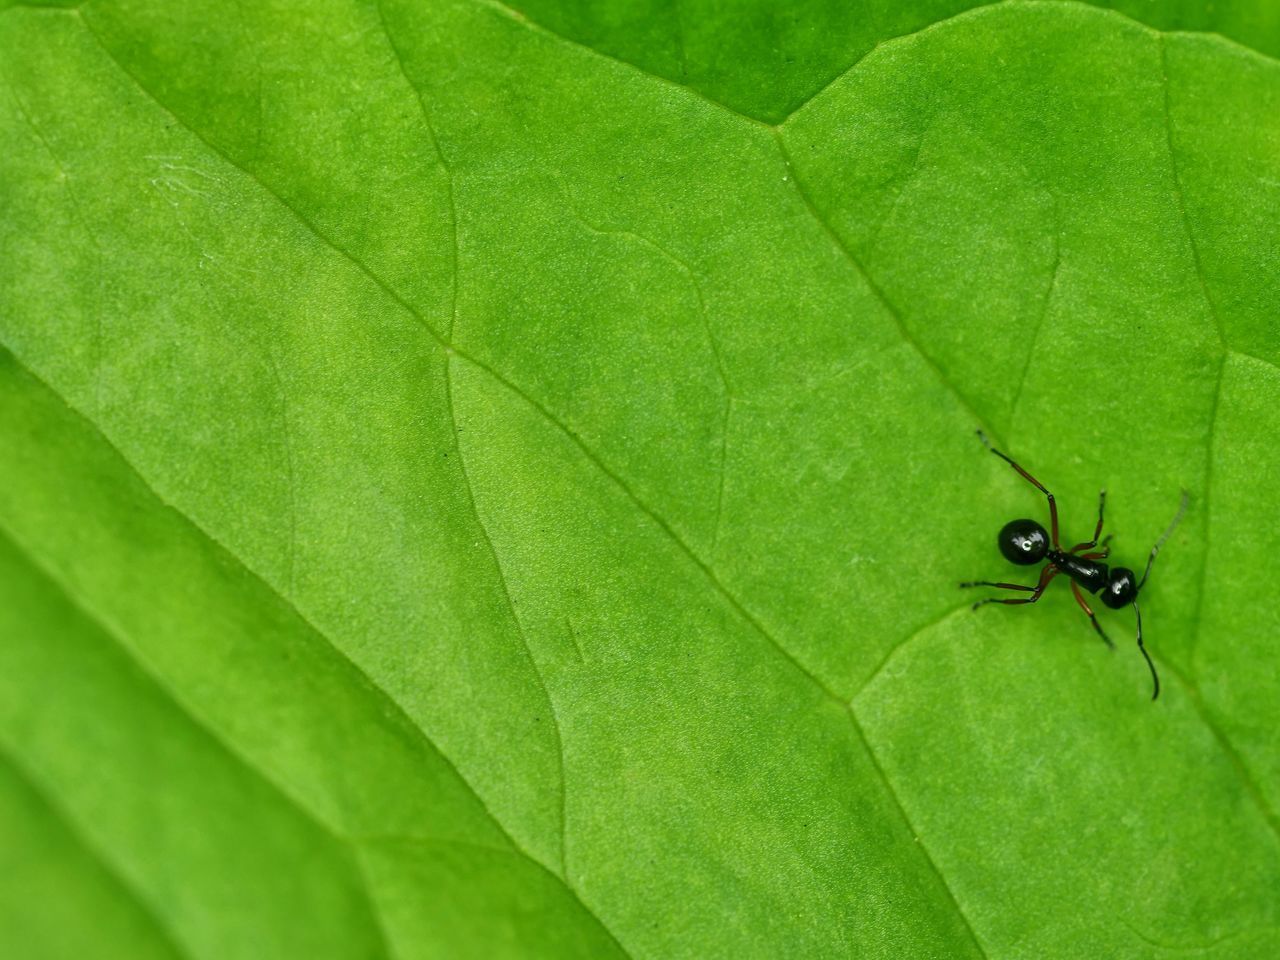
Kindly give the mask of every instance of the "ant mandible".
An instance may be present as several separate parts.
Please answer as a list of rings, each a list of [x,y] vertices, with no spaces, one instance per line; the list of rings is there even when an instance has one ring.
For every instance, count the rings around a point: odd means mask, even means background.
[[[1032,593],[1030,597],[1017,599],[989,598],[973,603],[974,610],[988,603],[1027,604],[1038,601],[1049,583],[1060,573],[1068,575],[1075,599],[1090,620],[1092,626],[1109,648],[1115,649],[1081,592],[1081,588],[1100,597],[1105,606],[1116,610],[1131,604],[1135,612],[1137,628],[1137,645],[1150,670],[1154,685],[1152,701],[1158,697],[1160,686],[1156,669],[1143,643],[1142,624],[1137,598],[1148,577],[1155,558],[1182,518],[1188,502],[1187,492],[1183,489],[1180,506],[1172,522],[1152,548],[1142,578],[1137,580],[1133,571],[1125,567],[1110,568],[1100,561],[1109,556],[1110,534],[1101,543],[1102,550],[1094,551],[1102,529],[1106,490],[1100,492],[1097,521],[1092,539],[1064,551],[1060,547],[1057,509],[1054,495],[1016,462],[991,444],[981,429],[977,434],[982,443],[1046,496],[1050,515],[1052,540],[1040,524],[1028,518],[1009,521],[1000,531],[997,542],[1003,556],[1015,565],[1031,565],[1048,558],[1035,587],[1003,582],[980,581],[962,582],[960,588],[986,586]]]

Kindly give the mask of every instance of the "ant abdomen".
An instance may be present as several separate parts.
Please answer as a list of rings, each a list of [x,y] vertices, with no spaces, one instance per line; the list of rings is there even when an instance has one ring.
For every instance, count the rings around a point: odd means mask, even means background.
[[[1049,540],[1045,529],[1035,521],[1028,519],[1019,519],[1008,522],[1001,530],[998,536],[998,547],[1003,556],[1012,563],[1020,565],[1029,565],[1039,563],[1049,551]]]

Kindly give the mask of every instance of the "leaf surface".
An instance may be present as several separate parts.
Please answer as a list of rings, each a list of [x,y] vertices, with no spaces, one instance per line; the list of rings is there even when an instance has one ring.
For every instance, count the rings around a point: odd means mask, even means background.
[[[72,8],[7,5],[0,18],[0,632],[0,943],[13,955],[166,957],[1273,956],[1280,945],[1280,781],[1275,554],[1280,272],[1280,23],[1265,5],[1023,3],[832,6],[584,5],[470,0],[227,4],[94,0]],[[1070,542],[1086,538],[1104,485],[1115,561],[1138,568],[1187,488],[1191,505],[1142,594],[1145,632],[1164,684],[1154,705],[1129,610],[1101,612],[1118,651],[1108,654],[1060,583],[1036,607],[970,610],[957,580],[1017,578],[990,543],[1006,519],[1044,516],[1044,498],[974,440],[980,426],[1055,491]]]

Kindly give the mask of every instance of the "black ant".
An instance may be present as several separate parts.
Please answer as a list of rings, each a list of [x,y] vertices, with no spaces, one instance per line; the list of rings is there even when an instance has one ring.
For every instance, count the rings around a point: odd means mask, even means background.
[[[1012,520],[1003,527],[998,536],[998,547],[1006,559],[1017,565],[1032,565],[1048,559],[1036,586],[990,581],[962,582],[959,587],[987,586],[1032,593],[1029,598],[1010,599],[988,598],[974,603],[974,611],[986,603],[1025,604],[1037,602],[1051,580],[1061,572],[1070,578],[1072,592],[1096,631],[1109,648],[1115,649],[1080,590],[1100,595],[1102,604],[1116,610],[1131,604],[1135,612],[1138,648],[1145,658],[1153,679],[1153,701],[1158,697],[1160,687],[1156,669],[1143,643],[1142,626],[1137,598],[1148,577],[1155,558],[1182,518],[1188,503],[1188,494],[1183,490],[1180,506],[1172,522],[1151,550],[1142,578],[1138,580],[1132,570],[1125,567],[1110,568],[1100,561],[1109,556],[1110,534],[1101,543],[1102,550],[1094,551],[1102,529],[1106,490],[1100,492],[1097,523],[1091,540],[1078,544],[1064,552],[1060,547],[1057,509],[1054,495],[1010,457],[993,447],[981,429],[977,434],[982,443],[1046,496],[1050,514],[1052,540],[1040,524],[1030,519]]]

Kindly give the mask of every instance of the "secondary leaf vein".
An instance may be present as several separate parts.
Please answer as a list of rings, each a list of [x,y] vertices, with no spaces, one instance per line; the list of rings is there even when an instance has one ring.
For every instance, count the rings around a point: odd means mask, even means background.
[[[951,905],[963,924],[969,937],[980,955],[985,958],[988,956],[972,924],[960,904],[953,890],[928,850],[928,846],[915,827],[910,818],[890,779],[880,763],[879,759],[856,714],[852,702],[845,703],[845,708],[858,737],[861,741],[877,774],[893,801],[898,813],[910,834],[918,840],[922,856],[948,898]]]
[[[578,211],[560,177],[556,174],[555,182],[566,208],[578,223],[592,233],[602,236],[625,237],[652,250],[674,267],[686,281],[694,296],[703,330],[713,358],[715,371],[721,386],[722,397],[720,414],[717,489],[713,511],[712,530],[710,549],[713,553],[717,547],[722,521],[726,473],[729,422],[735,399],[720,346],[713,330],[704,294],[696,272],[688,261],[666,248],[663,244],[635,231],[607,229],[592,223]]]
[[[521,12],[497,0],[472,0],[476,5],[488,8],[526,29],[569,47],[584,51],[602,60],[616,64],[669,88],[673,88],[702,101],[735,118],[755,126],[773,129],[771,124],[751,116],[706,95],[696,88],[677,82],[659,74],[653,73],[637,65],[555,32],[528,17]]]
[[[447,197],[451,221],[451,305],[446,337],[452,338],[457,321],[459,291],[460,255],[459,224],[454,176],[441,147],[422,92],[409,77],[403,55],[397,45],[388,25],[381,0],[376,0],[375,6],[382,29],[404,81],[416,97],[429,141],[446,177]]]
[[[450,373],[453,356],[445,356],[445,391],[449,422],[448,426],[455,450],[464,489],[471,513],[485,543],[524,654],[546,701],[555,737],[559,767],[560,848],[562,869],[564,869],[564,859],[567,793],[565,778],[564,743],[554,702],[544,678],[538,666],[516,608],[497,548],[480,514],[459,433],[453,398],[453,379]],[[565,885],[570,885],[566,870],[563,877]]]
[[[977,423],[1000,443],[1001,439],[937,362],[923,348],[907,326],[901,312],[888,298],[844,240],[817,208],[798,175],[781,134],[775,131],[774,138],[788,172],[789,177],[807,211],[858,275],[894,323],[902,339],[918,356]]]

